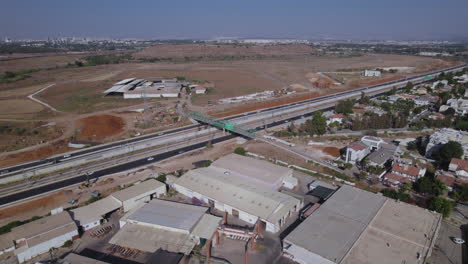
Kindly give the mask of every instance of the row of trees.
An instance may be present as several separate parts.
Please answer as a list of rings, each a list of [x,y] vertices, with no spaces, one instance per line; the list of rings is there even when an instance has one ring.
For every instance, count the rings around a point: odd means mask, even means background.
[[[407,116],[403,115],[394,115],[390,113],[385,114],[381,116],[377,114],[373,113],[367,113],[359,118],[355,118],[352,123],[351,129],[354,130],[378,129],[397,128],[404,128],[407,124]]]

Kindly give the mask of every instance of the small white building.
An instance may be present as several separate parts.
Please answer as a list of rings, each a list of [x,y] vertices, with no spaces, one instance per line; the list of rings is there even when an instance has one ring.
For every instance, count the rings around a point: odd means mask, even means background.
[[[143,203],[162,196],[166,194],[166,186],[165,184],[153,179],[150,179],[117,192],[111,194],[112,197],[118,200],[121,204],[124,212],[128,212],[139,205]]]
[[[352,163],[359,162],[366,156],[370,153],[370,149],[368,146],[361,142],[354,142],[346,148],[346,152],[345,161],[347,163]]]
[[[99,200],[88,205],[71,210],[72,217],[76,221],[77,225],[81,227],[83,231],[86,231],[100,225],[105,217],[107,215],[117,210],[122,206],[121,202],[112,196],[107,197]]]
[[[380,149],[382,144],[386,143],[385,142],[384,140],[378,137],[370,136],[364,136],[361,138],[361,142],[367,146],[372,150]]]
[[[376,70],[365,70],[363,74],[364,74],[365,77],[381,77],[381,72]]]
[[[78,238],[78,228],[68,212],[64,212],[50,216],[13,228],[11,232],[16,246],[16,248],[14,252],[17,257],[19,262],[22,263],[34,257],[47,252],[52,248],[59,248],[67,241]]]
[[[345,116],[342,114],[335,114],[330,116],[329,116],[326,121],[327,125],[329,125],[336,122],[340,124],[343,123],[343,120]]]
[[[204,86],[198,86],[196,87],[195,88],[195,93],[198,94],[205,94],[207,90]]]

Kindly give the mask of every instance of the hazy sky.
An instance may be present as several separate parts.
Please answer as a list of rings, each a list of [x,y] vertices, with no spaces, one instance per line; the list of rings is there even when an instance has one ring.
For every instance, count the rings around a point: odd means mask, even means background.
[[[417,39],[468,38],[468,0],[324,0],[320,1],[310,0],[172,0],[165,1],[149,0],[29,0],[7,0],[2,2],[0,10],[0,37],[23,38],[42,38],[64,36],[115,37],[120,38],[209,38],[222,36],[229,37],[314,38],[332,37],[346,39]]]

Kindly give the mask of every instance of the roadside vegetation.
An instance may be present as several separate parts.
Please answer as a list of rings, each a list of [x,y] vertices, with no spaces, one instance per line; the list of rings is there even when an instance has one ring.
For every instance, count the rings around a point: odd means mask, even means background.
[[[26,69],[21,71],[15,72],[9,71],[5,71],[4,74],[0,75],[0,83],[7,83],[25,79],[31,77],[31,76],[27,74],[40,71],[43,69],[37,68],[33,68],[31,69]]]

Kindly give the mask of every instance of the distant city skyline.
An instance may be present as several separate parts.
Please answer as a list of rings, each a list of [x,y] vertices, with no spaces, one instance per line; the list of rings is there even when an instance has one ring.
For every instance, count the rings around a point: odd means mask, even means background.
[[[126,38],[147,39],[210,39],[218,37],[319,39],[360,40],[468,40],[468,1],[464,0],[439,1],[435,0],[417,0],[407,1],[399,0],[380,2],[382,1],[357,0],[353,1],[337,0],[322,1],[302,0],[282,1],[278,0],[236,1],[211,0],[197,1],[154,1],[142,0],[138,1],[110,0],[95,1],[85,0],[73,2],[56,0],[36,1],[19,0],[3,3],[0,13],[0,37],[16,39],[44,39],[58,37]]]

